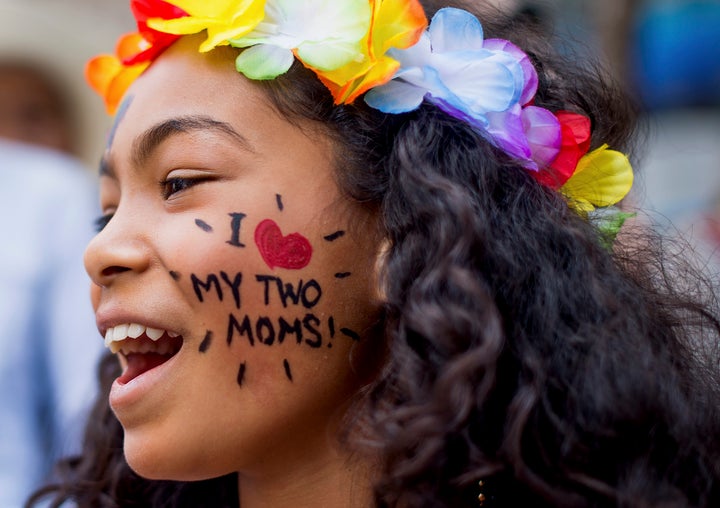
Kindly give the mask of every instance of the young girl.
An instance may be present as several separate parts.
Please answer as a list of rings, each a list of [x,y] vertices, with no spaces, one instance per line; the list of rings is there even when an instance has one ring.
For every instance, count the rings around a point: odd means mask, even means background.
[[[714,295],[700,291],[701,280],[668,264],[652,237],[618,230],[627,215],[612,206],[628,192],[633,172],[625,155],[633,122],[629,107],[599,77],[552,56],[546,44],[511,20],[479,21],[470,11],[407,0],[134,1],[132,5],[140,31],[121,40],[117,56],[100,56],[89,64],[89,78],[117,118],[100,169],[103,218],[86,254],[98,327],[115,359],[101,364],[102,398],[88,426],[84,454],[61,463],[59,481],[36,496],[53,494],[54,505],[205,507],[717,506],[720,500],[717,340],[720,329]]]

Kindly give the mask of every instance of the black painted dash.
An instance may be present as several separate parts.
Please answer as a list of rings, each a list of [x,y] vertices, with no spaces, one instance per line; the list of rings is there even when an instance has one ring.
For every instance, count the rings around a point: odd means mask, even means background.
[[[281,211],[283,211],[284,207],[282,199],[282,197],[280,194],[276,194],[276,200],[278,208]]]
[[[175,281],[179,281],[181,277],[180,273],[175,271],[169,271],[169,274]]]
[[[283,362],[285,373],[288,379],[292,382],[293,380],[292,374],[291,370],[290,365],[287,359],[284,359]]]
[[[212,232],[213,230],[212,226],[211,226],[202,220],[200,219],[195,219],[195,224],[201,229],[206,232]]]
[[[343,279],[349,277],[351,274],[351,272],[340,272],[333,275],[338,279]]]
[[[198,351],[201,353],[205,353],[210,346],[212,341],[213,335],[212,331],[208,330],[203,340],[199,346]]]
[[[350,329],[346,328],[341,328],[340,331],[345,335],[356,341],[360,341],[360,337],[359,334]]]
[[[244,362],[240,365],[237,377],[237,382],[240,387],[243,383],[246,370],[246,363]]]
[[[323,237],[326,241],[331,242],[340,238],[345,235],[345,231],[341,230],[340,230],[328,235],[327,235]]]

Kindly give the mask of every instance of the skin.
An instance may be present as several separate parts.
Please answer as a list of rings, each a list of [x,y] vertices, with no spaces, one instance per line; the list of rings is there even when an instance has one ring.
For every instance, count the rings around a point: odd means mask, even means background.
[[[184,344],[158,382],[137,397],[121,398],[115,385],[109,401],[125,430],[124,452],[131,467],[142,476],[155,479],[198,480],[238,471],[242,506],[367,506],[372,467],[339,448],[336,440],[348,402],[370,378],[378,360],[377,346],[372,346],[369,331],[378,318],[371,278],[378,244],[368,226],[374,218],[342,196],[335,182],[330,141],[313,126],[287,122],[269,105],[257,86],[233,70],[234,51],[220,49],[204,55],[197,52],[198,38],[183,38],[167,51],[128,90],[129,103],[117,125],[101,169],[101,206],[112,218],[86,249],[85,265],[93,281],[92,294],[100,332],[118,324],[135,322],[180,333]],[[337,327],[358,332],[359,342],[338,332],[330,342],[325,328],[322,348],[298,345],[293,337],[269,346],[236,335],[229,346],[226,340],[229,316],[301,319],[309,311],[325,324],[331,315]],[[313,248],[308,265],[298,269],[269,267],[253,237],[256,226],[265,219],[273,220],[285,236],[298,232]],[[316,280],[323,294],[311,309],[291,304],[284,308],[271,284],[267,306],[263,287],[255,275],[280,276],[285,283]],[[138,157],[137,148],[149,129],[168,120],[189,117],[221,122],[238,134],[207,126],[170,134]],[[231,277],[242,272],[239,310],[226,283],[222,302],[213,290],[204,293],[201,302],[191,281],[191,273],[202,279],[223,271]],[[232,245],[232,214],[244,214],[237,239],[245,246]],[[246,366],[241,386],[237,379],[241,362]],[[346,233],[330,242],[324,237],[337,231]],[[210,330],[213,341],[200,347]],[[284,365],[286,360],[293,374],[290,381]]]

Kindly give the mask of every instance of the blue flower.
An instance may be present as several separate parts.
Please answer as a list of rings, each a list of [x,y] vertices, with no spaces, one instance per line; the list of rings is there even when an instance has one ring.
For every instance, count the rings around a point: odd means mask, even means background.
[[[556,157],[560,141],[560,126],[553,114],[546,110],[532,106],[524,108],[534,98],[538,82],[537,74],[528,56],[516,46],[505,40],[493,39],[485,40],[482,27],[477,18],[466,11],[453,8],[445,8],[436,12],[427,31],[416,45],[404,50],[393,50],[390,55],[402,64],[391,81],[368,91],[364,100],[372,107],[387,113],[402,113],[414,110],[424,101],[430,102],[452,116],[469,123],[510,155],[519,159],[527,168],[535,170]]]
[[[432,20],[428,30],[416,45],[404,50],[393,50],[390,55],[402,64],[391,81],[368,92],[365,99],[369,105],[386,113],[401,113],[416,109],[424,99],[434,103],[451,114],[473,122],[484,128],[490,124],[486,113],[506,111],[519,101],[524,88],[525,77],[521,63],[508,52],[484,48],[483,28],[477,18],[465,11],[453,8],[445,8],[438,11]]]

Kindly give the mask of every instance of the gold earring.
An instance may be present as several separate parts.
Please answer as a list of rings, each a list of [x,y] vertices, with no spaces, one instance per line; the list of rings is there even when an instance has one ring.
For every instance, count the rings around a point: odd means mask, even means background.
[[[486,498],[482,490],[484,486],[484,483],[482,480],[478,481],[479,493],[477,498],[478,500],[478,505],[482,507],[484,505]]]

